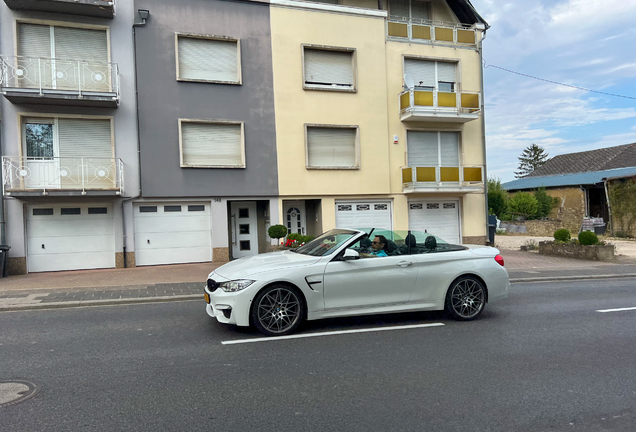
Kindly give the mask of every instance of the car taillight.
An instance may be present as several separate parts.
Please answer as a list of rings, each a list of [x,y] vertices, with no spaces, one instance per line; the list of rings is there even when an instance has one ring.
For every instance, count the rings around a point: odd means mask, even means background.
[[[502,256],[498,254],[497,256],[496,254],[495,260],[499,265],[504,266],[504,260]]]

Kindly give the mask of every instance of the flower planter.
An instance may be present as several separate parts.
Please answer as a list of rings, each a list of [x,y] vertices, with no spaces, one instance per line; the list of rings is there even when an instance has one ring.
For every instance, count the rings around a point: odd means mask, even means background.
[[[543,241],[539,243],[539,254],[553,256],[567,257],[572,258],[599,261],[612,261],[614,258],[615,249],[614,245],[583,245],[576,243],[558,243],[551,241]]]

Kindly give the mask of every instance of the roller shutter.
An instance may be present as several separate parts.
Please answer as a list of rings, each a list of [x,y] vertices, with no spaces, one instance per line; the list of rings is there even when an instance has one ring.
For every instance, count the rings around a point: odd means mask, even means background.
[[[354,82],[353,73],[353,52],[345,52],[313,49],[305,48],[304,52],[305,70],[305,82],[308,84],[314,84],[346,86],[353,86]]]
[[[183,165],[190,166],[243,166],[242,149],[242,126],[239,124],[215,124],[188,122],[181,123],[182,143],[182,151]]]
[[[357,164],[356,159],[356,129],[350,128],[333,128],[307,127],[307,136],[308,162],[310,167],[355,167]]]
[[[238,41],[226,41],[202,39],[186,37],[178,37],[178,46],[179,77],[183,79],[204,80],[232,82],[239,82],[238,69]]]

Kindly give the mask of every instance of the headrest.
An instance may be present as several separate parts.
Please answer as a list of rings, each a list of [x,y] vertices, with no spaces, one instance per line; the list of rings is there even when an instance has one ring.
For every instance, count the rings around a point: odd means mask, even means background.
[[[360,247],[365,248],[369,248],[372,246],[372,242],[370,238],[367,236],[365,237],[363,237],[360,241]]]
[[[405,240],[405,244],[408,246],[416,246],[416,237],[412,234],[410,234],[406,236]]]
[[[432,250],[434,250],[437,246],[437,242],[435,237],[433,236],[428,236],[425,240],[424,244],[425,248]]]

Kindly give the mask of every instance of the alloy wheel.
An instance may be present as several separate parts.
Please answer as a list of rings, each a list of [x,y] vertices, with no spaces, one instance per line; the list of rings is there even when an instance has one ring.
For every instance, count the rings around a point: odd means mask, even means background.
[[[456,283],[451,292],[451,306],[456,316],[462,319],[471,319],[477,316],[483,309],[485,300],[484,289],[478,281],[473,279],[465,279]]]
[[[257,318],[259,322],[266,331],[270,333],[277,334],[283,333],[294,327],[301,317],[301,303],[295,292],[287,288],[276,288],[262,296],[257,306]]]

